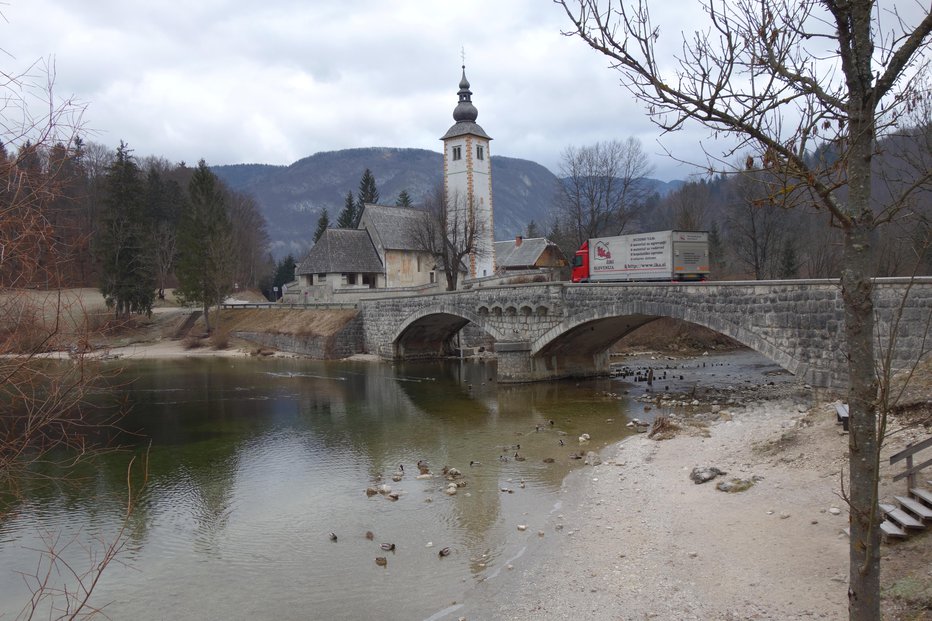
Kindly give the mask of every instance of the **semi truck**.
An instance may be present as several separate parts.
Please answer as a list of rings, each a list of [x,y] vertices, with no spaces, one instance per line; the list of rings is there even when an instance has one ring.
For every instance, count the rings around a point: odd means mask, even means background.
[[[677,231],[673,230],[588,239],[574,255],[572,272],[572,282],[666,281],[700,281],[709,278],[709,262],[708,233],[704,231]]]

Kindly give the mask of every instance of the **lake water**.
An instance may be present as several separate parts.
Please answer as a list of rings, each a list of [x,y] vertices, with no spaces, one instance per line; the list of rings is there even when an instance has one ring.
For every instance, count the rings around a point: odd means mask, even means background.
[[[198,359],[131,363],[120,377],[121,391],[131,409],[121,425],[136,434],[122,437],[127,450],[89,460],[66,481],[31,482],[18,501],[5,503],[0,514],[0,618],[15,618],[29,598],[28,576],[35,574],[45,538],[55,538],[65,560],[82,571],[98,562],[102,544],[117,534],[126,506],[126,470],[129,458],[149,445],[148,481],[127,524],[125,549],[106,571],[91,600],[112,619],[422,619],[445,617],[478,581],[495,577],[508,562],[521,563],[542,540],[537,533],[547,516],[559,511],[560,485],[569,470],[581,464],[570,453],[602,448],[627,434],[626,401],[601,394],[620,387],[611,380],[500,386],[494,383],[494,363],[452,361],[397,365],[280,359]],[[444,494],[443,466],[461,469],[466,484],[453,497]],[[381,482],[402,494],[397,502],[364,491]],[[416,463],[424,459],[436,477],[419,481]],[[591,434],[591,445],[581,448],[576,440],[581,433]],[[382,551],[379,543],[395,543],[395,551]],[[447,546],[451,553],[442,559],[437,552]],[[390,479],[403,466],[401,482]]]

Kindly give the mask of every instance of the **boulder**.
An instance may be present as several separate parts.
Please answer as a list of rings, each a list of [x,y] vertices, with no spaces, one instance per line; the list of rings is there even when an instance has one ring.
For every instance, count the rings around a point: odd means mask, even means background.
[[[709,481],[719,476],[727,475],[727,473],[715,467],[694,467],[690,474],[689,478],[697,484],[701,484]]]

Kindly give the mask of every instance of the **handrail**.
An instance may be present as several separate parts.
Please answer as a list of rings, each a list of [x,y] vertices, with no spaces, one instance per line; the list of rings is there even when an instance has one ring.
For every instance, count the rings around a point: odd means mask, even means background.
[[[894,482],[907,477],[907,482],[908,488],[912,488],[916,486],[916,475],[922,470],[927,467],[932,466],[932,457],[924,462],[917,465],[913,465],[913,456],[917,453],[925,449],[932,447],[932,436],[923,441],[909,446],[903,450],[890,457],[890,465],[894,464],[902,460],[906,459],[906,470],[892,477]]]

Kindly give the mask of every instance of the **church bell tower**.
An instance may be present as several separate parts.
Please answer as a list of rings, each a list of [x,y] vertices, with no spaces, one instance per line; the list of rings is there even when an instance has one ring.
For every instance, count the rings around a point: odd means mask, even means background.
[[[475,227],[477,235],[474,252],[470,253],[466,259],[467,278],[480,278],[493,275],[495,268],[491,168],[489,144],[492,138],[475,122],[479,113],[471,100],[470,85],[465,75],[464,65],[458,93],[458,102],[453,112],[454,124],[441,138],[444,145],[444,188],[448,213],[448,237],[462,240],[465,231]]]

